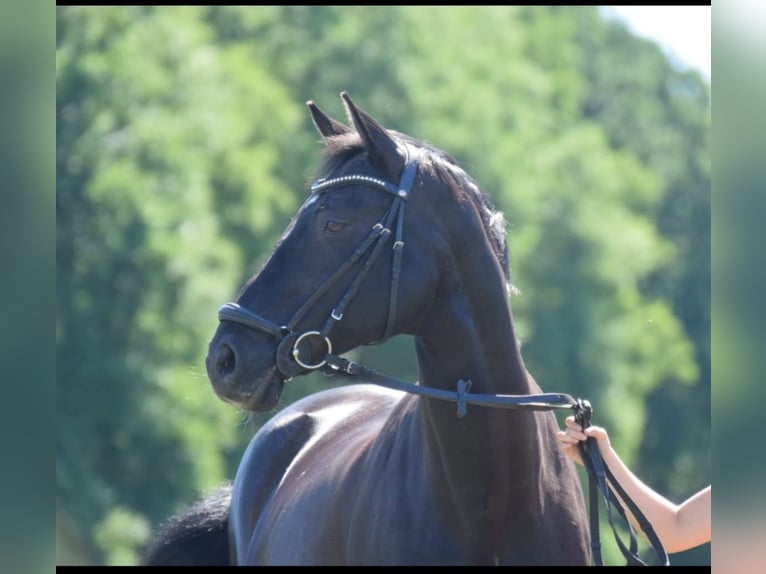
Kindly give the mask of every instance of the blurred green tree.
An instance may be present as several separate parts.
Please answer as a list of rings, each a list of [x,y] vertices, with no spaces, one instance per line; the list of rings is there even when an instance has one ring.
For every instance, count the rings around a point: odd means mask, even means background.
[[[276,236],[273,213],[292,210],[296,204],[273,169],[280,157],[273,147],[274,136],[298,120],[294,109],[279,105],[287,100],[279,85],[252,61],[243,71],[240,52],[215,48],[201,8],[156,8],[138,7],[101,9],[66,7],[57,11],[57,345],[58,405],[57,480],[61,507],[83,526],[126,522],[136,516],[158,522],[203,491],[232,476],[242,445],[249,437],[236,423],[241,416],[213,398],[202,365],[206,342],[216,325],[215,308],[239,289],[244,259],[252,255],[244,247],[264,252]],[[112,536],[95,537],[103,554],[123,552]],[[125,542],[134,546],[146,542],[138,537]],[[133,510],[112,517],[122,507]]]

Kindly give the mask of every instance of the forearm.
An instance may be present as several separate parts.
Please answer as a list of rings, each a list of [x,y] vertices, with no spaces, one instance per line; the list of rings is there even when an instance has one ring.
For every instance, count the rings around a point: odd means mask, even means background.
[[[627,467],[611,447],[606,453],[602,453],[605,462],[618,482],[648,520],[668,553],[679,552],[705,542],[709,539],[710,525],[709,498],[709,487],[680,505],[675,504],[646,485]],[[631,522],[636,525],[635,519]]]

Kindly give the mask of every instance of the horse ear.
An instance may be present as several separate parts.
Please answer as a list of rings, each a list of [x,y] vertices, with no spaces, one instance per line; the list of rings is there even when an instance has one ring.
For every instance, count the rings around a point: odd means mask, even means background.
[[[397,181],[400,173],[404,165],[405,159],[399,151],[396,143],[385,128],[376,120],[355,105],[346,91],[340,93],[349,116],[361,139],[363,145],[373,163],[384,169],[392,181]]]
[[[308,101],[306,104],[310,111],[314,125],[324,140],[330,137],[340,135],[351,132],[351,128],[342,123],[337,121],[330,117],[316,105],[314,101]]]

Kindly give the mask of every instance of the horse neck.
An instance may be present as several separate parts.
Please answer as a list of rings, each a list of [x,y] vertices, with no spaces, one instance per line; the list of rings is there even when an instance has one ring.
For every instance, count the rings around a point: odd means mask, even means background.
[[[521,515],[539,497],[532,491],[538,487],[540,465],[538,423],[534,413],[468,405],[468,413],[462,418],[457,417],[455,403],[427,399],[420,402],[427,464],[446,498],[458,524],[501,529]],[[495,257],[488,248],[485,253],[465,252],[456,258],[455,264],[459,285],[452,285],[434,298],[444,302],[430,317],[427,328],[415,336],[421,385],[454,390],[459,379],[471,379],[471,393],[506,394],[535,394],[539,389],[526,371],[515,334],[505,278]],[[509,509],[516,507],[516,517]]]

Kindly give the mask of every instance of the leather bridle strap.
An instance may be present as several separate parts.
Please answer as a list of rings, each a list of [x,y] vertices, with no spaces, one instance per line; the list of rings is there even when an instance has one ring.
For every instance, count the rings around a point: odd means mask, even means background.
[[[374,245],[373,250],[367,258],[363,266],[362,276],[367,273],[363,269],[368,269],[377,257],[383,242],[390,233],[388,226],[391,213],[391,207],[384,217],[383,223],[378,223],[373,226],[367,236],[352,254],[312,295],[293,316],[285,327],[289,331],[293,331],[299,322],[304,316],[338,280],[351,267],[358,262],[363,255]],[[350,299],[347,290],[346,294],[334,308],[321,330],[322,334],[326,336],[331,327],[330,319],[341,320],[344,309]]]
[[[219,321],[227,321],[239,323],[248,327],[271,334],[280,341],[287,331],[285,327],[282,327],[275,323],[235,303],[225,303],[219,308],[218,313]]]
[[[331,354],[326,357],[326,364],[321,368],[324,374],[352,380],[361,383],[370,383],[430,398],[457,403],[457,414],[459,418],[466,414],[468,404],[493,407],[514,408],[522,407],[531,410],[572,409],[578,403],[572,396],[561,393],[548,393],[533,395],[512,395],[474,394],[469,392],[471,385],[471,380],[458,380],[456,391],[449,391],[415,384],[382,374],[374,370],[339,356]]]
[[[389,310],[387,322],[384,333],[379,342],[388,339],[392,334],[394,326],[395,314],[397,307],[400,275],[401,273],[401,261],[404,247],[403,236],[403,227],[404,215],[406,203],[403,200],[398,202],[399,207],[393,248],[392,271],[391,283],[389,297]],[[405,168],[401,177],[397,196],[404,199],[412,188],[417,171],[417,163],[411,162]]]
[[[346,309],[357,293],[358,289],[382,251],[384,243],[390,234],[391,225],[397,213],[401,211],[402,202],[395,199],[386,214],[384,219],[378,241],[374,245],[369,255],[356,276],[330,314],[320,331],[323,336],[328,336],[335,323],[341,320]],[[313,304],[316,300],[307,302]],[[389,308],[389,316],[391,312]]]
[[[396,306],[401,263],[403,224],[405,206],[417,172],[418,166],[415,161],[408,161],[404,166],[398,186],[369,176],[351,175],[328,179],[320,179],[311,186],[311,194],[320,193],[332,188],[355,184],[361,184],[379,189],[393,195],[393,200],[382,221],[374,226],[368,236],[345,264],[340,267],[301,307],[286,326],[288,331],[293,331],[302,317],[351,266],[372,246],[372,250],[356,276],[332,311],[319,332],[321,336],[328,337],[335,323],[341,320],[346,309],[355,296],[359,287],[382,251],[383,246],[396,222],[396,233],[393,247],[392,280],[390,288],[388,314],[384,333],[380,341],[389,337],[392,331],[396,312]]]

